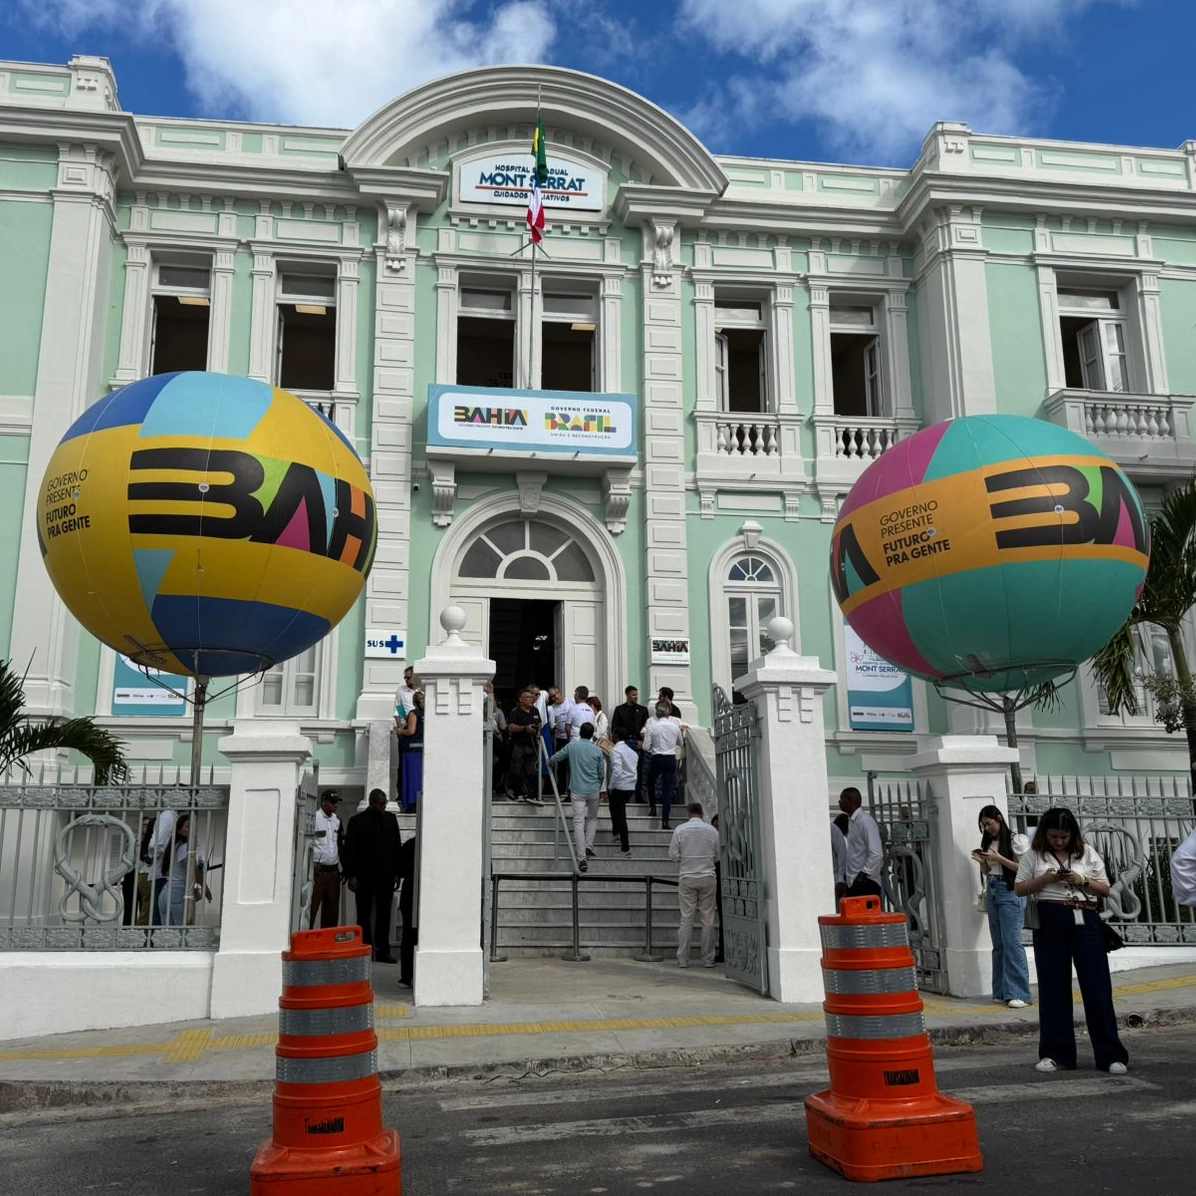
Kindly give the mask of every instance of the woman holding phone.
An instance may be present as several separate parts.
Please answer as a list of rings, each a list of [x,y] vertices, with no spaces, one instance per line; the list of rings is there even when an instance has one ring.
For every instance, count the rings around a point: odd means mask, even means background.
[[[983,836],[980,848],[972,852],[972,858],[979,864],[982,876],[986,879],[985,898],[992,948],[992,988],[994,1001],[1005,1004],[1014,1009],[1025,1009],[1031,1002],[1028,962],[1021,939],[1024,917],[1024,900],[1015,893],[1014,886],[1020,859],[1031,846],[1028,837],[1022,834],[1013,835],[1000,809],[994,805],[987,805],[979,812],[978,823]]]
[[[1072,966],[1079,983],[1087,1025],[1097,1068],[1115,1075],[1126,1074],[1129,1054],[1118,1036],[1107,957],[1096,900],[1109,894],[1110,886],[1102,859],[1082,838],[1077,820],[1069,808],[1052,808],[1040,817],[1029,851],[1020,859],[1014,891],[1036,902],[1038,927],[1032,931],[1040,1004],[1039,1072],[1075,1069],[1077,1052],[1072,1012]]]

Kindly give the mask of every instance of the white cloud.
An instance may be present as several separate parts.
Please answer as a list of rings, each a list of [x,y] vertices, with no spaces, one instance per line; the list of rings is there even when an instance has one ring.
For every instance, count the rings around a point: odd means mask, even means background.
[[[391,98],[421,83],[452,72],[486,64],[544,61],[556,35],[547,0],[505,0],[474,21],[463,15],[475,6],[449,0],[20,0],[28,19],[73,36],[100,29],[143,44],[167,42],[184,64],[186,85],[205,114],[351,128]]]
[[[1064,49],[1068,20],[1099,3],[1133,3],[1137,0],[972,0],[965,6],[958,0],[736,0],[680,0],[679,20],[683,28],[704,37],[716,51],[748,60],[744,71],[690,109],[695,129],[721,149],[730,130],[764,120],[815,123],[823,139],[848,159],[906,164],[916,155],[922,138],[936,120],[961,120],[986,133],[1025,133],[1037,130],[1051,102],[1052,84],[1029,76],[1016,63],[1017,52],[1029,44]]]

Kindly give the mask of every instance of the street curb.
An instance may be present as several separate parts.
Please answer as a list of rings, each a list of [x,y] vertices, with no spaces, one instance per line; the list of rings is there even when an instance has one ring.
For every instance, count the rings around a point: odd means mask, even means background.
[[[568,1055],[551,1055],[494,1063],[449,1064],[379,1071],[384,1090],[391,1093],[446,1084],[524,1082],[574,1075],[742,1065],[788,1058],[803,1058],[825,1050],[826,1035],[819,1033],[808,1036],[788,1036],[758,1043],[631,1052],[591,1052]],[[175,1111],[214,1104],[269,1103],[274,1091],[273,1079],[237,1081],[0,1081],[0,1119],[8,1122],[49,1115],[103,1117],[156,1108]],[[1038,1037],[1037,1020],[1000,1024],[939,1026],[927,1030],[932,1044],[942,1046],[983,1046]],[[1119,1017],[1119,1025],[1128,1032],[1196,1022],[1196,1006],[1129,1012]]]

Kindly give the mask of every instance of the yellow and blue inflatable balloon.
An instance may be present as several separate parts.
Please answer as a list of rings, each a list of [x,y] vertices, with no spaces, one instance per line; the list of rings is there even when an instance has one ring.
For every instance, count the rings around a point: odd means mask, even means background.
[[[154,376],[127,386],[96,402],[72,426],[54,452],[42,482],[37,523],[41,553],[55,588],[80,623],[105,643],[140,663],[176,674],[214,677],[259,671],[296,655],[322,639],[347,613],[364,588],[376,545],[375,502],[367,473],[351,444],[329,419],[292,394],[264,383],[224,374],[188,372]]]

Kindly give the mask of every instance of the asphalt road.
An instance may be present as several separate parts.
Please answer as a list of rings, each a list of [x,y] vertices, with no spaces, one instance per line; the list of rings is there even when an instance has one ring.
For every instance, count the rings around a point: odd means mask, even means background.
[[[817,1055],[754,1068],[724,1066],[481,1082],[461,1081],[386,1094],[383,1119],[403,1137],[403,1196],[637,1194],[655,1190],[698,1196],[772,1192],[843,1193],[849,1183],[808,1155],[802,1097],[827,1083],[823,1058]],[[1041,1076],[1033,1070],[1033,1042],[935,1050],[940,1090],[974,1103],[985,1162],[983,1173],[888,1182],[884,1191],[970,1190],[991,1192],[1069,1190],[1139,1196],[1169,1196],[1192,1189],[1192,1120],[1196,1110],[1196,1026],[1182,1025],[1127,1034],[1132,1071],[1122,1078],[1092,1071],[1090,1053],[1075,1072]],[[105,1192],[122,1196],[247,1193],[249,1166],[271,1126],[269,1106],[190,1107],[0,1117],[0,1190],[7,1196]]]

